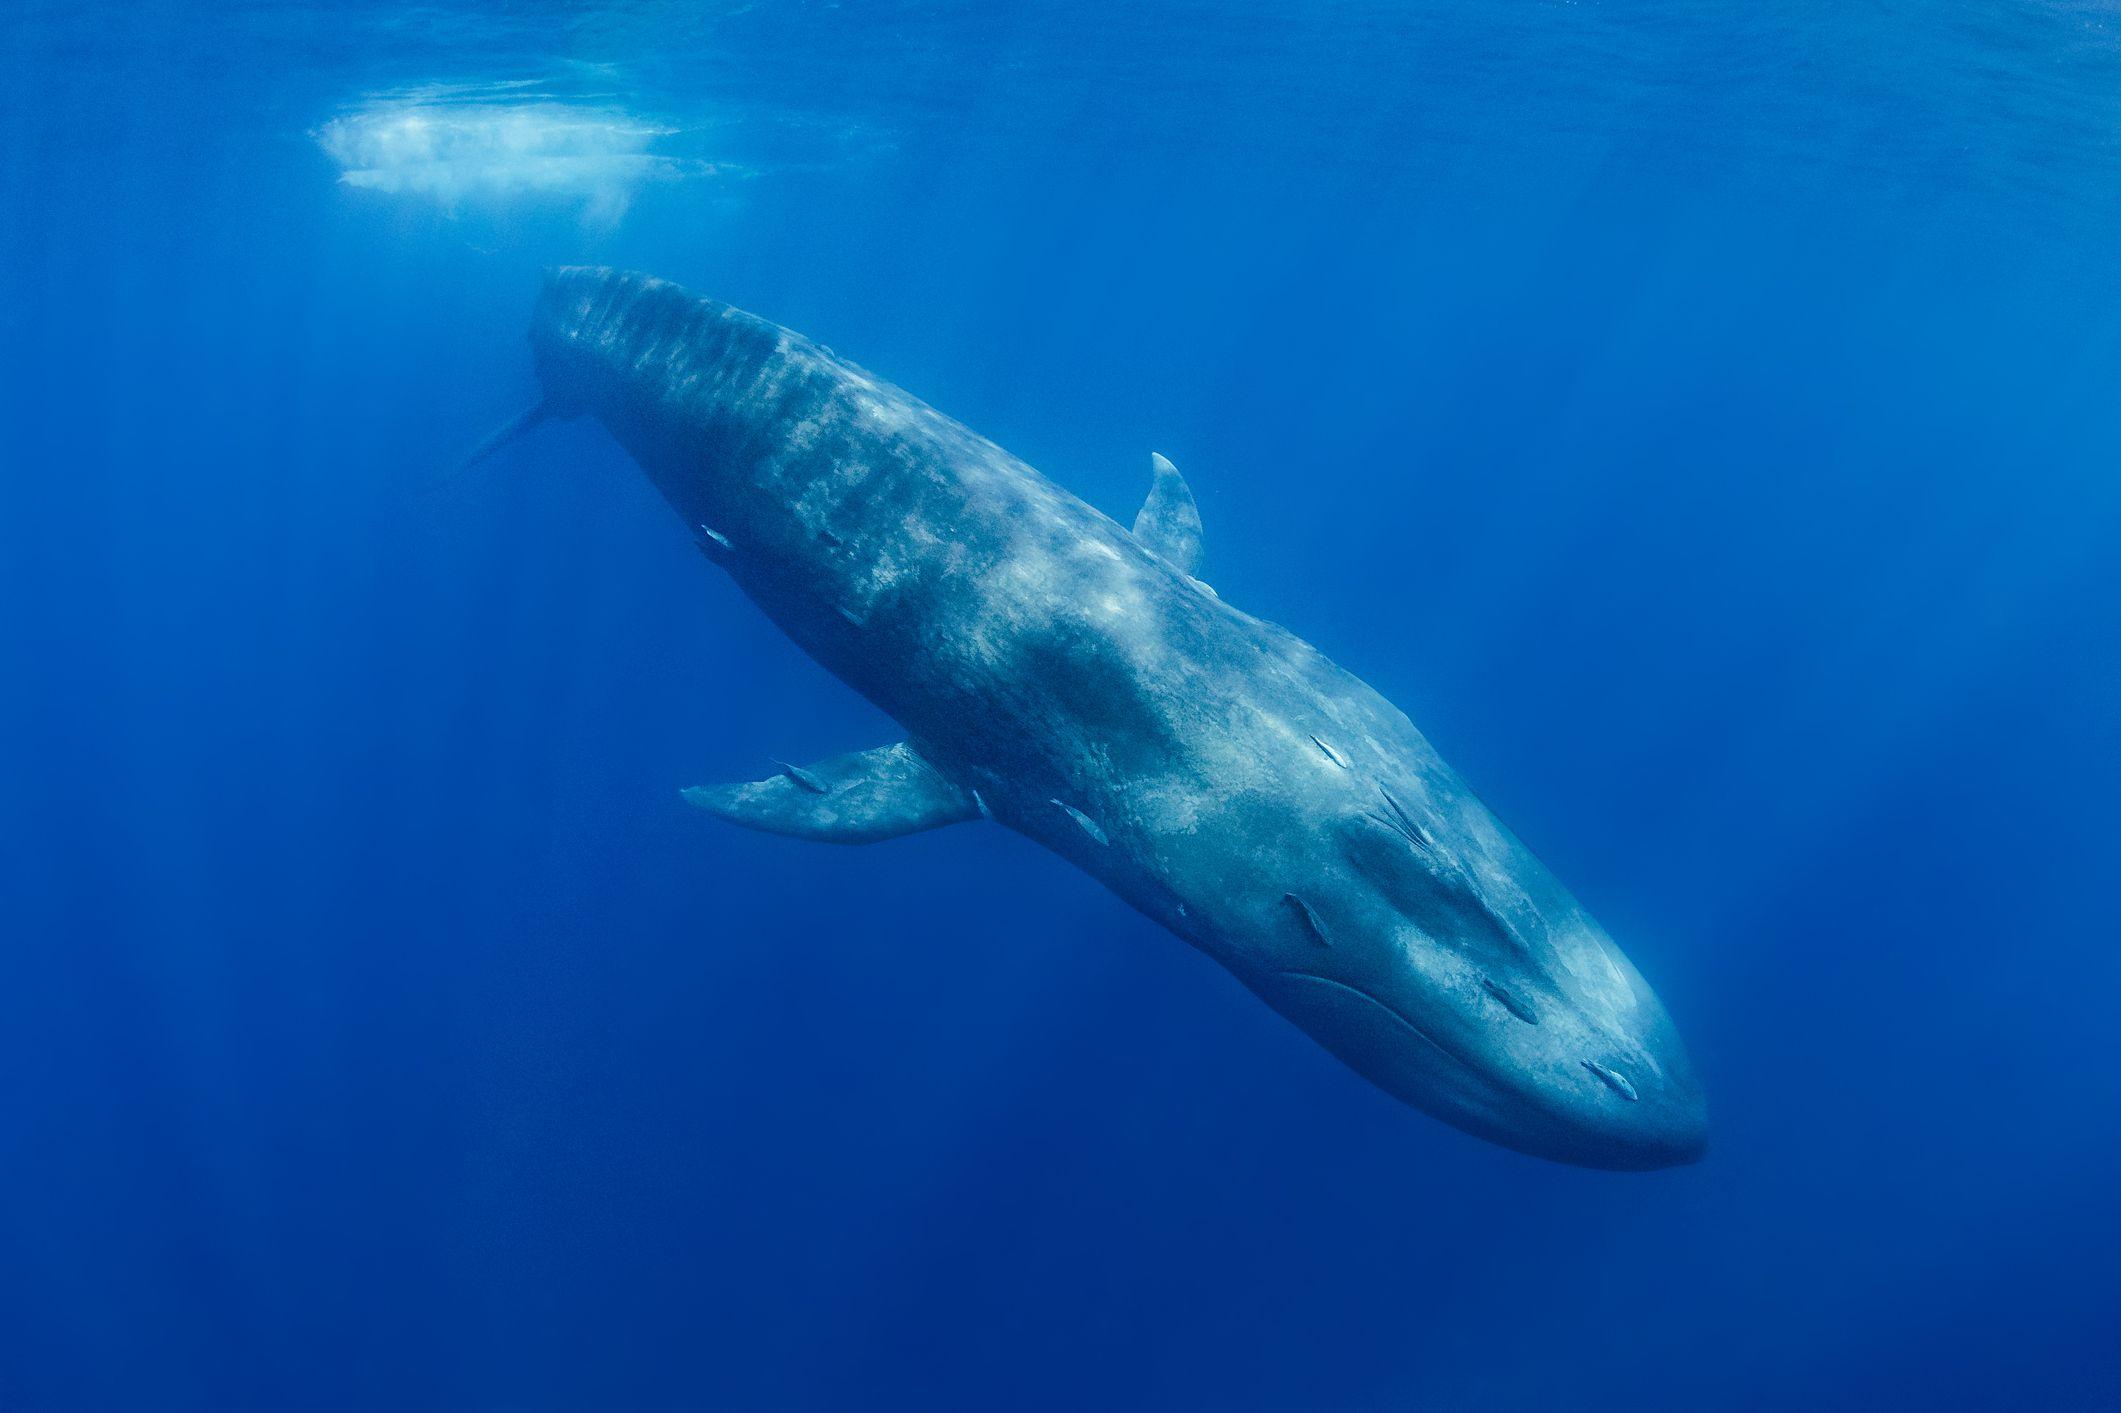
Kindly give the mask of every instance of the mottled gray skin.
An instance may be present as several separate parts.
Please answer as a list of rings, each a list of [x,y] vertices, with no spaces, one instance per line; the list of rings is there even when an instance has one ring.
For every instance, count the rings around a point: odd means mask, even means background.
[[[1385,1091],[1465,1130],[1552,1160],[1634,1170],[1691,1161],[1704,1150],[1704,1101],[1664,1008],[1601,928],[1469,791],[1401,712],[1301,640],[1230,606],[1185,571],[1198,554],[1191,500],[1173,471],[1143,518],[1143,540],[956,422],[796,333],[660,281],[602,269],[563,269],[547,278],[532,341],[552,413],[596,416],[635,457],[708,554],[803,649],[903,725],[912,750],[852,756],[746,786],[687,792],[698,803],[750,826],[854,843],[985,814],[1060,854],[1225,967],[1252,991]]]

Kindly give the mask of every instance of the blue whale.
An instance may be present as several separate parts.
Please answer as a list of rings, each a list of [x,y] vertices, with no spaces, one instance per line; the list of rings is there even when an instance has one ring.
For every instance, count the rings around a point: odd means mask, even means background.
[[[595,416],[638,462],[701,548],[800,647],[902,725],[904,740],[740,783],[685,790],[691,804],[746,827],[825,842],[862,843],[988,818],[1039,841],[1229,970],[1251,991],[1384,1091],[1461,1129],[1543,1158],[1608,1169],[1652,1169],[1696,1160],[1706,1145],[1704,1097],[1665,1008],[1602,928],[1482,804],[1399,710],[1299,638],[1230,606],[1202,581],[1202,527],[1191,492],[1168,460],[1152,455],[1153,484],[1131,529],[1109,519],[998,447],[889,383],[785,328],[657,279],[598,268],[566,268],[547,275],[530,335],[544,400],[486,451],[550,416]]]

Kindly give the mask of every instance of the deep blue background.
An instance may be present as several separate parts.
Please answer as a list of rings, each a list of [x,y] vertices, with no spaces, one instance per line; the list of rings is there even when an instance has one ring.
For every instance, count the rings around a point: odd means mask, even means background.
[[[2121,796],[2121,25],[2094,4],[1475,4],[642,6],[616,11],[11,5],[0,32],[0,1407],[11,1410],[882,1408],[2091,1408],[2121,1403],[2121,1082],[2116,1073],[2115,799]],[[531,394],[523,333],[539,267],[579,259],[644,267],[799,328],[910,388],[1124,519],[1159,448],[1190,475],[1223,595],[1304,634],[1402,706],[1621,940],[1678,1017],[1712,1094],[1713,1149],[1700,1167],[1645,1176],[1563,1170],[1468,1140],[1370,1090],[1202,959],[1024,840],[977,826],[851,851],[733,832],[682,807],[677,788],[889,740],[894,728],[797,654],[709,566],[593,426],[557,427],[464,481],[444,468]],[[647,185],[615,227],[550,202],[436,205],[341,185],[311,130],[377,89],[551,72],[568,59],[743,171]]]

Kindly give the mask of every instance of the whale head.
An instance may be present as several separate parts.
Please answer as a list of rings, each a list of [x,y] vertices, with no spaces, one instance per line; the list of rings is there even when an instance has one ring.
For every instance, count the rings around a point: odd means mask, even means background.
[[[1693,1162],[1706,1148],[1705,1098],[1665,1007],[1616,945],[1521,844],[1504,831],[1469,793],[1418,803],[1381,789],[1374,809],[1339,813],[1308,833],[1310,846],[1282,852],[1306,861],[1279,900],[1261,897],[1236,918],[1233,969],[1264,999],[1358,1072],[1401,1100],[1485,1139],[1555,1161],[1606,1169],[1643,1170]]]

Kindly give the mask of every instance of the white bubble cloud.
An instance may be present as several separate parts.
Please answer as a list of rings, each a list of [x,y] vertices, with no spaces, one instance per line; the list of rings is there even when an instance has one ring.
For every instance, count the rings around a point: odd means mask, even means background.
[[[386,193],[430,198],[452,212],[469,205],[535,198],[578,204],[586,220],[601,224],[616,223],[641,185],[711,170],[706,164],[660,152],[657,146],[677,131],[611,107],[583,105],[533,97],[462,96],[433,90],[375,99],[323,124],[312,133],[347,185]]]

